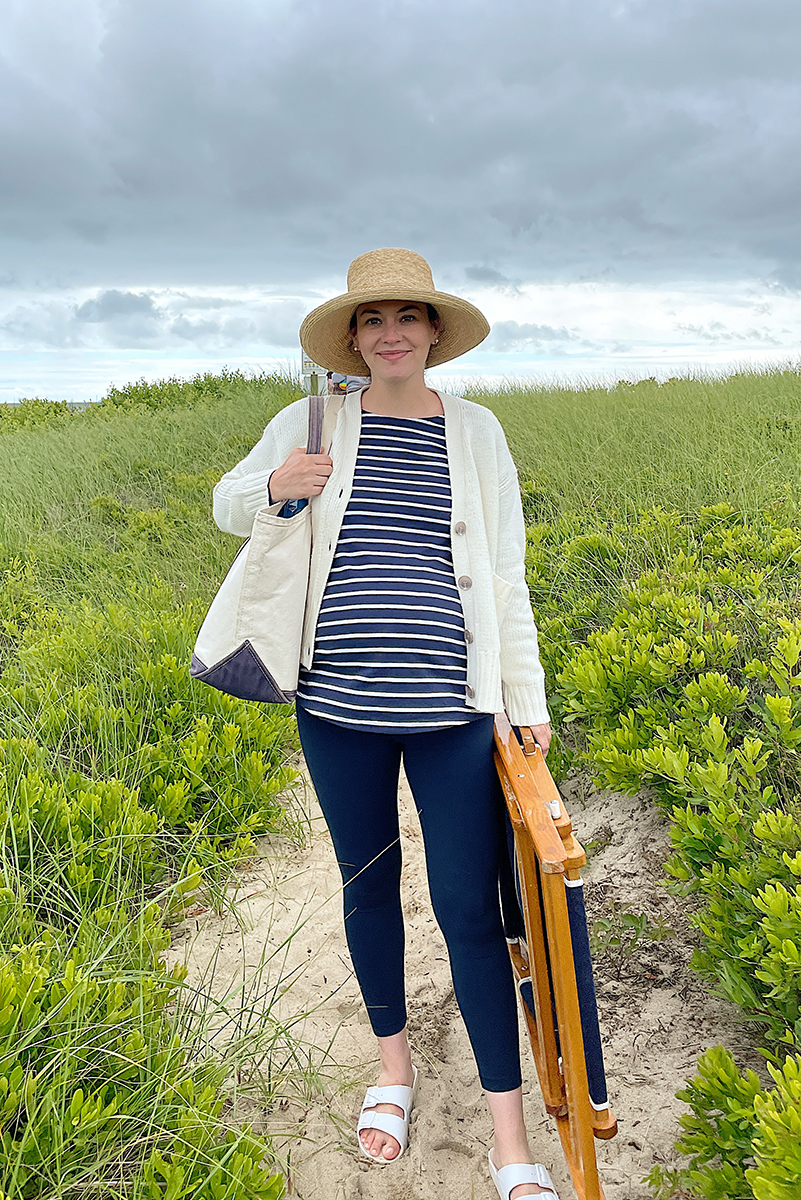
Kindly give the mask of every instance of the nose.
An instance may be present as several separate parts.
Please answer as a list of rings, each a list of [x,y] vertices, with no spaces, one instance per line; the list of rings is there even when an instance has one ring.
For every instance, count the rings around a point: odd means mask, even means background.
[[[387,342],[393,343],[398,341],[401,335],[401,331],[397,322],[393,320],[394,321],[387,322],[384,327],[384,341]]]

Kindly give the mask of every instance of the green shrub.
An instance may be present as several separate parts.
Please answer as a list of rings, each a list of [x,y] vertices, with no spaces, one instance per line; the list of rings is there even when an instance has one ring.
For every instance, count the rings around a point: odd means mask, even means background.
[[[797,1200],[801,1175],[801,1058],[788,1056],[780,1066],[768,1064],[774,1088],[764,1089],[754,1071],[739,1072],[730,1053],[717,1046],[698,1057],[698,1074],[678,1096],[689,1106],[690,1112],[680,1118],[682,1133],[675,1147],[690,1159],[687,1167],[669,1174],[657,1165],[647,1179],[660,1198],[691,1195],[708,1200]]]
[[[188,662],[196,628],[235,547],[210,521],[211,484],[251,443],[275,408],[297,394],[287,381],[226,374],[118,389],[83,414],[35,400],[0,415],[6,456],[0,464],[0,537],[5,546],[0,581],[0,1022],[0,1197],[28,1200],[90,1192],[155,1200],[189,1195],[210,1200],[278,1200],[284,1182],[268,1168],[269,1142],[223,1121],[232,1071],[269,1053],[280,1033],[250,1027],[270,1017],[247,1010],[248,1045],[226,1042],[225,1057],[208,1050],[208,1031],[220,1014],[163,965],[171,921],[200,888],[219,887],[232,863],[253,851],[255,837],[283,821],[279,794],[296,776],[288,760],[297,742],[291,712],[237,701],[189,679]]]
[[[143,378],[120,387],[112,386],[100,402],[100,406],[112,410],[131,409],[139,407],[163,410],[185,405],[224,400],[232,391],[244,388],[266,388],[282,391],[285,404],[298,396],[297,386],[288,378],[274,375],[249,376],[239,370],[223,367],[219,373],[198,373],[190,378],[172,377],[163,380],[149,381]]]
[[[681,1151],[691,1157],[689,1177],[699,1195],[708,1200],[737,1200],[747,1193],[744,1171],[753,1158],[754,1120],[754,1101],[759,1092],[759,1078],[751,1071],[740,1074],[730,1054],[718,1046],[699,1056],[698,1074],[679,1095],[692,1111],[680,1119],[682,1134],[677,1144]]]
[[[224,1133],[220,1125],[224,1063],[193,1065],[174,1008],[181,972],[159,973],[157,960],[149,973],[138,972],[126,980],[124,955],[107,955],[98,965],[94,944],[87,956],[80,942],[65,956],[47,939],[0,954],[0,1188],[5,1195],[24,1199],[65,1194],[89,1186],[114,1195],[173,1196],[190,1194],[210,1198],[277,1200],[283,1193],[282,1181],[262,1168],[265,1146],[246,1131]]]
[[[24,888],[44,920],[78,920],[85,907],[126,902],[133,889],[135,895],[164,877],[164,864],[157,849],[158,817],[141,806],[136,795],[116,780],[85,782],[76,773],[58,781],[45,773],[47,756],[43,748],[31,740],[9,739],[0,740],[0,825],[5,879]]]
[[[753,1152],[757,1165],[746,1174],[756,1200],[796,1200],[801,1178],[801,1058],[787,1058],[781,1069],[769,1067],[776,1087],[769,1093],[755,1096],[755,1112],[757,1120],[757,1130],[753,1142]]]
[[[21,400],[18,404],[0,404],[0,433],[14,433],[20,429],[40,426],[71,417],[73,413],[66,401],[56,401],[46,400],[36,397]]]
[[[561,645],[544,653],[557,678],[556,711],[576,753],[583,754],[601,783],[630,792],[646,789],[670,818],[672,852],[666,868],[676,890],[695,893],[700,902],[689,917],[701,934],[692,962],[719,994],[740,1005],[745,1017],[758,1025],[772,1059],[776,1088],[758,1092],[756,1076],[739,1074],[731,1057],[719,1050],[699,1060],[699,1074],[681,1095],[692,1108],[677,1148],[692,1157],[689,1170],[669,1173],[656,1167],[649,1178],[660,1197],[689,1196],[713,1200],[736,1200],[770,1192],[792,1178],[790,1149],[779,1146],[795,1116],[790,1063],[781,1052],[801,1049],[801,832],[799,748],[801,741],[801,643],[799,558],[801,531],[766,513],[748,522],[732,504],[707,505],[693,520],[656,510],[621,525],[609,520],[592,536],[563,514],[557,518],[558,533],[542,525],[530,528],[527,567],[543,642],[557,637]],[[762,1136],[757,1110],[771,1115],[773,1133]],[[612,917],[597,930],[596,949],[615,926]],[[759,1166],[754,1147],[761,1136]]]
[[[283,706],[259,706],[235,699],[189,679],[189,656],[202,611],[197,604],[175,609],[169,588],[154,586],[145,589],[131,586],[124,597],[99,607],[85,600],[65,610],[46,610],[21,634],[16,657],[0,681],[0,710],[69,770],[85,778],[116,779],[139,792],[141,803],[177,832],[203,836],[217,852],[229,847],[236,857],[251,851],[254,837],[274,827],[282,812],[276,796],[293,782],[297,773],[288,765],[288,751],[297,743],[292,712]]]

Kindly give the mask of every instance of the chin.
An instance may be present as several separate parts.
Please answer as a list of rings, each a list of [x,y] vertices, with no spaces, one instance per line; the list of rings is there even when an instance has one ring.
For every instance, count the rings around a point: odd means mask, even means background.
[[[425,363],[410,363],[405,360],[390,365],[380,359],[371,367],[371,377],[376,378],[383,378],[389,380],[394,380],[412,378],[418,375],[422,375],[425,369]]]

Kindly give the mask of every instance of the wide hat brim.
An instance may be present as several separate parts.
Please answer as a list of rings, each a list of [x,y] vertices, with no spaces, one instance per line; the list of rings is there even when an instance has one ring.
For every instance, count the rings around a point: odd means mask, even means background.
[[[401,282],[403,273],[399,271],[396,282],[384,282],[379,286],[354,289],[323,303],[306,316],[300,328],[301,345],[311,360],[326,369],[347,375],[363,375],[367,366],[361,354],[349,349],[351,316],[360,304],[383,301],[414,301],[434,305],[442,320],[443,328],[437,345],[432,345],[425,365],[432,367],[453,359],[471,350],[486,338],[490,331],[490,326],[483,314],[471,303],[459,297],[430,288],[415,288]]]

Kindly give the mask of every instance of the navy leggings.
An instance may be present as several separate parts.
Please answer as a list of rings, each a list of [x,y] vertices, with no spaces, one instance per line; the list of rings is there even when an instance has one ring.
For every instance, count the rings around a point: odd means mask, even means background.
[[[298,706],[298,727],[307,765],[331,835],[343,879],[345,929],[352,960],[374,1032],[379,1036],[395,1035],[406,1026],[404,975],[404,930],[400,899],[401,852],[399,838],[397,791],[402,757],[421,823],[433,909],[448,946],[455,993],[469,1034],[483,1087],[491,1091],[510,1091],[521,1084],[515,989],[499,906],[499,865],[505,838],[501,795],[492,757],[493,718],[491,714],[464,725],[408,735],[363,732],[312,716]]]

